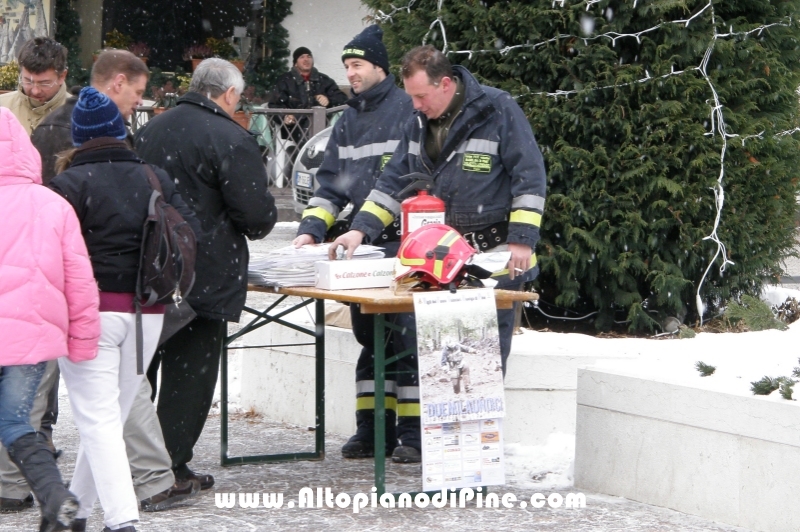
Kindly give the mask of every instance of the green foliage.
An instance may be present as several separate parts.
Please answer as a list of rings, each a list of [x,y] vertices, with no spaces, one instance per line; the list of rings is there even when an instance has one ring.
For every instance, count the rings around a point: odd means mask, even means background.
[[[16,61],[12,61],[0,66],[0,90],[8,90],[12,91],[17,89],[19,81],[20,72],[18,63]]]
[[[793,368],[792,376],[795,377],[799,377],[800,379],[800,366]],[[800,362],[800,357],[798,360],[799,364]]]
[[[69,50],[67,61],[68,73],[66,82],[68,86],[83,86],[88,84],[89,76],[89,71],[83,68],[80,61],[81,48],[78,43],[81,32],[80,18],[77,12],[73,7],[70,0],[56,0],[55,5],[55,39]]]
[[[280,24],[291,12],[292,1],[288,0],[272,0],[266,3],[263,11],[264,23],[264,31],[259,36],[256,43],[257,50],[264,51],[263,56],[259,59],[254,68],[246,73],[245,78],[248,85],[255,87],[255,95],[262,96],[272,90],[279,76],[286,72],[289,68],[287,59],[290,55],[288,36],[288,31]]]
[[[710,9],[707,0],[649,0],[645,2],[553,2],[549,0],[456,0],[440,3],[436,0],[419,0],[404,8],[394,0],[362,0],[377,14],[395,71],[402,54],[425,40],[441,49],[445,46],[451,60],[466,67],[485,83],[510,91],[528,116],[544,156],[548,173],[548,195],[538,250],[541,273],[536,285],[544,300],[581,312],[598,310],[597,328],[608,329],[615,320],[629,320],[631,329],[655,330],[656,324],[641,308],[647,298],[673,316],[684,306],[696,313],[695,295],[705,271],[712,264],[699,296],[710,313],[730,298],[758,293],[763,283],[780,277],[783,259],[792,253],[800,155],[800,133],[778,135],[799,126],[797,88],[800,84],[800,25],[795,14],[800,11],[800,0],[750,0],[746,2],[714,2]],[[714,257],[718,247],[709,238],[717,216],[714,190],[723,169],[724,206],[716,233],[726,247],[726,255]],[[719,114],[711,114],[716,93],[729,138],[719,136]],[[705,78],[699,68],[710,45]],[[594,27],[588,35],[581,33],[587,19]],[[613,32],[640,36],[599,37]],[[720,272],[723,258],[733,262]],[[692,18],[690,24],[672,22]]]
[[[173,73],[166,73],[158,68],[152,68],[150,76],[148,80],[145,98],[155,100],[155,107],[174,107],[178,97],[186,93],[191,81],[191,74],[186,73],[185,69],[179,68]]]
[[[751,389],[754,395],[769,395],[776,390],[779,390],[780,395],[785,399],[789,400],[793,400],[793,387],[798,381],[785,377],[772,378],[768,376],[764,376],[760,381],[751,382]]]
[[[205,40],[205,45],[211,49],[213,56],[228,60],[235,59],[238,55],[233,45],[227,39],[218,39],[211,37]]]
[[[104,48],[112,48],[120,50],[127,50],[129,46],[133,43],[133,39],[129,36],[121,32],[116,29],[112,29],[112,31],[106,33],[103,43]]]
[[[710,376],[715,372],[716,368],[715,366],[708,365],[702,362],[703,361],[698,361],[695,366],[695,367],[702,377]]]
[[[730,301],[724,315],[731,323],[743,322],[750,331],[757,331],[771,329],[786,330],[788,325],[775,318],[769,305],[757,298],[744,294],[741,298],[741,304],[734,301]]]
[[[768,376],[765,376],[758,381],[751,382],[751,389],[754,395],[769,395],[780,387],[781,383],[785,381],[785,377],[772,378]]]
[[[779,390],[780,395],[785,399],[789,400],[793,400],[793,387],[797,381],[790,379],[785,379],[781,384]]]

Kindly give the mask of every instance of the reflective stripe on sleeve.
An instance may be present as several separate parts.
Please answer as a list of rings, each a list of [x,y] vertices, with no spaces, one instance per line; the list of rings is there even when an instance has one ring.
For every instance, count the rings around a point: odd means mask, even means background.
[[[302,219],[309,217],[316,217],[322,220],[326,225],[328,229],[334,225],[335,221],[335,217],[331,215],[328,211],[321,207],[309,207],[304,210],[302,215]]]
[[[308,207],[321,207],[327,211],[335,218],[339,215],[340,209],[335,205],[331,202],[323,198],[317,197],[312,197],[308,203]]]
[[[482,139],[476,139],[472,138],[462,143],[456,150],[459,153],[471,152],[484,153],[490,155],[498,155],[499,151],[499,142]]]
[[[413,141],[409,141],[408,152],[409,155],[415,156],[419,156],[420,154],[420,144],[417,142]]]
[[[362,207],[360,212],[367,212],[372,214],[379,218],[382,224],[386,227],[393,223],[394,219],[394,215],[393,214],[372,201],[366,201]]]
[[[393,153],[400,142],[397,140],[390,140],[385,142],[369,144],[357,147],[353,146],[339,146],[339,158],[356,160],[368,157],[384,155]]]
[[[400,203],[391,196],[375,189],[373,189],[367,197],[366,200],[382,205],[385,209],[392,213],[393,217],[400,214]]]
[[[535,209],[540,211],[544,211],[545,202],[545,198],[535,195],[526,194],[514,198],[512,202],[512,210],[521,209]]]
[[[537,227],[539,227],[541,223],[542,215],[538,213],[530,211],[520,210],[516,210],[511,212],[509,221],[512,223],[518,223],[530,225]]]

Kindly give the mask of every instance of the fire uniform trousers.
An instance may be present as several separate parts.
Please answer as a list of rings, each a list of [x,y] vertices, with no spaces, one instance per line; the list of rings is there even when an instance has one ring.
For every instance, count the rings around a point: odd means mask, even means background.
[[[400,141],[403,125],[412,115],[413,109],[410,97],[395,85],[395,76],[389,75],[382,82],[347,102],[348,107],[334,127],[322,163],[315,176],[319,186],[303,215],[298,234],[311,234],[316,242],[322,242],[341,212],[350,202],[353,206],[352,213],[358,213],[385,165],[391,157]],[[359,427],[371,426],[374,408],[374,371],[373,316],[360,313],[359,305],[351,305],[351,317],[354,334],[362,349],[356,368],[356,416]],[[387,427],[386,441],[390,452],[394,445],[395,412],[402,416],[409,410],[418,416],[419,398],[415,375],[411,372],[416,368],[415,358],[407,357],[387,369],[386,391]],[[394,256],[399,246],[399,235],[391,225],[389,231],[384,231],[377,244],[384,246],[387,256]],[[387,334],[386,358],[395,354],[394,343]],[[395,371],[402,371],[396,382],[390,374]],[[370,438],[368,431],[362,434],[360,429],[359,437]],[[387,320],[395,321],[398,315],[388,315]]]
[[[506,243],[526,244],[533,250],[539,239],[539,228],[545,203],[546,183],[544,163],[530,126],[523,112],[507,92],[481,85],[464,67],[454,66],[454,71],[464,84],[465,92],[464,104],[452,124],[436,163],[430,160],[424,148],[428,120],[422,113],[415,113],[414,118],[406,123],[403,137],[393,157],[386,166],[364,205],[352,221],[351,228],[365,233],[369,243],[400,213],[400,200],[396,194],[410,183],[401,177],[413,172],[421,172],[432,176],[434,183],[433,194],[445,202],[447,224],[464,234],[500,227],[507,230],[507,240],[491,242],[482,251],[501,250]],[[504,374],[513,331],[514,309],[498,311],[500,345]],[[499,288],[520,290],[522,283],[534,279],[539,271],[533,254],[530,269],[511,281],[504,271],[497,278]],[[419,441],[403,440],[405,422],[398,423],[398,436],[405,445],[418,446]],[[413,319],[405,323],[409,330],[405,338],[414,338]],[[416,436],[409,429],[408,438]],[[417,424],[416,439],[420,432]]]

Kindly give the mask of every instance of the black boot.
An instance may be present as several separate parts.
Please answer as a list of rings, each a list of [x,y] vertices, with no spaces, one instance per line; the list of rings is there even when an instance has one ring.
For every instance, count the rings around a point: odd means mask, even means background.
[[[59,471],[56,464],[54,454],[49,448],[47,438],[41,433],[29,433],[19,438],[7,449],[11,459],[18,467],[27,481],[40,505],[42,516],[39,532],[46,532],[68,530],[76,515],[79,508],[79,504],[75,496],[65,488]]]
[[[356,410],[357,429],[356,434],[352,436],[342,448],[342,456],[345,458],[370,458],[374,456],[374,410]],[[385,439],[386,457],[391,456],[394,449],[397,444],[395,431],[396,417],[395,411],[387,409],[385,416]]]
[[[421,460],[421,452],[420,416],[402,416],[398,418],[397,431],[397,435],[400,445],[395,448],[392,457],[392,461],[398,463],[419,463]]]

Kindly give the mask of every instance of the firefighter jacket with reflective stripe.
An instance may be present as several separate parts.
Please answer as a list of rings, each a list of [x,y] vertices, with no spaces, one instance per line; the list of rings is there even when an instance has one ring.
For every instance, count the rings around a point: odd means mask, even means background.
[[[349,203],[353,204],[352,213],[358,213],[384,167],[401,139],[404,124],[412,115],[413,109],[410,97],[395,85],[394,75],[389,75],[382,82],[347,102],[349,107],[335,125],[326,149],[323,161],[315,176],[319,186],[304,212],[298,234],[311,234],[317,242],[321,242],[341,211]]]
[[[368,241],[378,236],[383,228],[400,212],[400,202],[405,198],[397,196],[410,182],[401,176],[420,171],[434,178],[433,194],[443,200],[446,206],[446,223],[463,234],[502,224],[508,224],[507,242],[529,245],[533,250],[539,239],[539,231],[546,193],[546,179],[543,159],[530,125],[521,109],[507,92],[481,85],[464,67],[454,66],[455,73],[464,83],[466,92],[464,105],[452,125],[436,163],[429,159],[424,148],[427,129],[427,117],[417,111],[407,123],[401,142],[364,205],[352,222],[351,228],[365,232]]]

